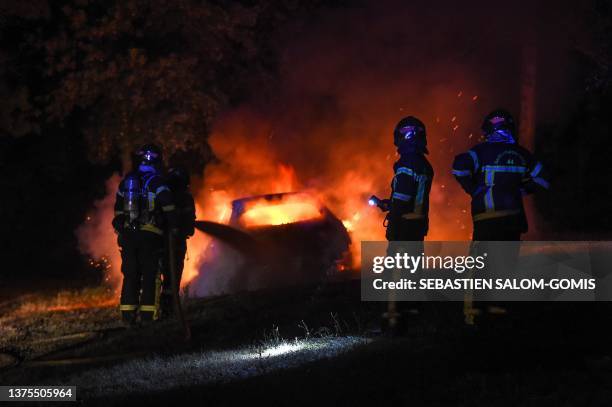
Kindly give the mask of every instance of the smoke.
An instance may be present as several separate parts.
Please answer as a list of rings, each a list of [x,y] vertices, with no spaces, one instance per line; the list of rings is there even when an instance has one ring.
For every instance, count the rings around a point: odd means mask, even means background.
[[[104,198],[94,202],[93,206],[84,223],[80,225],[76,231],[80,252],[89,258],[92,265],[96,263],[100,264],[105,270],[105,283],[110,287],[115,290],[115,294],[119,294],[116,290],[119,286],[121,282],[121,274],[120,270],[121,260],[119,249],[117,243],[117,238],[112,227],[112,221],[114,214],[114,210],[115,194],[121,179],[117,173],[106,181],[106,194]]]

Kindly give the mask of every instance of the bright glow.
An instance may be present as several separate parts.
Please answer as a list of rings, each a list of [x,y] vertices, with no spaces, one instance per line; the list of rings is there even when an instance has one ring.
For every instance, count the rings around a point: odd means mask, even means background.
[[[285,343],[278,346],[271,347],[266,349],[261,355],[263,357],[272,357],[291,353],[296,352],[303,349],[305,345],[297,343],[293,344]]]
[[[371,206],[375,206],[376,204],[376,203],[373,199],[369,199],[368,202],[369,205]]]
[[[313,197],[303,194],[293,196],[291,195],[278,201],[271,202],[263,198],[250,204],[241,218],[241,223],[248,227],[288,224],[303,221],[317,219],[322,216],[319,203]]]

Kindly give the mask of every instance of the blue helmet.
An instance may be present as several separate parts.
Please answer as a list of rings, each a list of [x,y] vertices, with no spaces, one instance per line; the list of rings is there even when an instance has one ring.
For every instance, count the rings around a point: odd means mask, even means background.
[[[396,126],[394,132],[394,143],[396,147],[401,148],[405,146],[411,146],[420,151],[427,153],[427,145],[425,125],[418,119],[412,116],[408,116],[400,120]]]
[[[482,130],[487,141],[502,141],[512,143],[516,142],[516,127],[515,122],[511,114],[507,111],[503,109],[496,109],[489,113],[485,118],[482,125]]]
[[[137,150],[136,154],[139,166],[144,166],[151,167],[156,169],[160,169],[162,162],[162,152],[160,148],[153,144],[144,144],[141,148]]]

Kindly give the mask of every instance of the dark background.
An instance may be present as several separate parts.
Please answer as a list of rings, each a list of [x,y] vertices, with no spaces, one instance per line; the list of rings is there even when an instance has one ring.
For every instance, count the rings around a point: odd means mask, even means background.
[[[58,278],[96,281],[100,276],[79,252],[74,231],[81,224],[93,201],[105,195],[104,182],[111,174],[126,167],[130,151],[143,141],[163,141],[169,162],[183,164],[199,175],[206,164],[215,158],[206,140],[215,118],[228,109],[274,91],[278,84],[279,55],[291,48],[292,35],[306,35],[324,19],[335,18],[341,28],[343,12],[368,8],[387,10],[378,16],[393,15],[398,2],[333,1],[207,1],[185,0],[162,1],[40,0],[14,2],[0,1],[0,262],[0,281],[30,281]],[[612,65],[612,3],[592,0],[579,5],[555,2],[513,2],[502,7],[479,1],[460,6],[452,2],[440,2],[429,13],[459,26],[462,12],[491,26],[503,22],[517,27],[517,31],[547,27],[538,45],[543,57],[540,72],[552,79],[561,70],[559,81],[543,81],[537,92],[540,102],[535,144],[537,152],[554,175],[554,189],[536,200],[540,214],[564,239],[604,239],[612,228],[609,156],[612,151],[610,124]],[[513,58],[517,50],[491,47],[482,63]],[[415,10],[428,9],[431,5],[414,1]],[[406,15],[406,24],[414,24],[413,17]],[[498,81],[505,82],[504,72],[500,71]]]

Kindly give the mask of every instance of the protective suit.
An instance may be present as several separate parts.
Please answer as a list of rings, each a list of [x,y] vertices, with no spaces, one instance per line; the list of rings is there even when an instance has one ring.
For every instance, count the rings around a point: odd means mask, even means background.
[[[427,153],[425,128],[422,122],[413,117],[406,117],[399,122],[394,132],[394,142],[400,157],[393,167],[394,175],[391,185],[392,189],[386,235],[388,241],[416,241],[423,240],[428,231],[429,196],[434,174],[433,169],[425,156]]]
[[[474,225],[473,240],[495,240],[500,241],[519,240],[521,234],[526,232],[528,227],[523,204],[523,196],[539,189],[549,189],[549,184],[543,165],[535,159],[531,153],[516,143],[514,120],[511,115],[501,109],[492,112],[486,117],[482,128],[486,138],[485,142],[476,145],[465,153],[456,156],[453,165],[452,173],[465,191],[472,197],[471,210]]]
[[[130,324],[135,323],[138,313],[142,321],[156,320],[159,315],[159,297],[161,289],[160,262],[162,257],[165,231],[171,231],[176,229],[175,207],[172,194],[161,172],[161,151],[154,145],[146,145],[137,152],[139,163],[136,169],[125,176],[119,186],[116,196],[113,226],[118,236],[118,242],[121,251],[123,282],[121,293],[120,308],[123,320]]]

